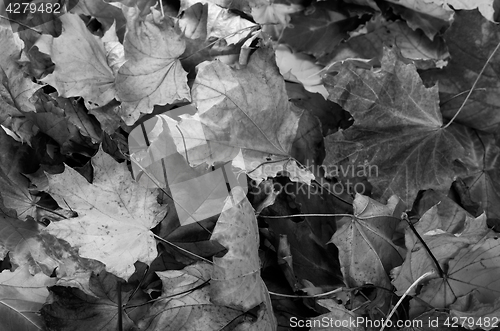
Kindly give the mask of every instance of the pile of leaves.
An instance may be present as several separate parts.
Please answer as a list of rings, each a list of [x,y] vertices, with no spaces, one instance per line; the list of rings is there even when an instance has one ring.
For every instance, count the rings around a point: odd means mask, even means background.
[[[284,330],[299,327],[319,329],[373,329],[366,323],[352,325],[351,320],[421,322],[416,330],[453,327],[491,330],[500,324],[500,244],[496,231],[500,225],[500,54],[499,1],[417,0],[334,0],[322,1],[288,0],[197,1],[72,0],[63,3],[61,13],[36,11],[12,14],[9,0],[0,7],[0,330]]]

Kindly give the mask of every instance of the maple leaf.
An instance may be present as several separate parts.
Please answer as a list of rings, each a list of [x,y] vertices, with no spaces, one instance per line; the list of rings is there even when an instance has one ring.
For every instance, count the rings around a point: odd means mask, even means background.
[[[407,250],[407,256],[397,277],[394,282],[399,294],[403,293],[415,280],[426,272],[432,270],[436,272],[418,293],[418,298],[435,308],[443,308],[449,306],[459,297],[469,293],[472,289],[477,289],[481,302],[492,303],[500,291],[497,279],[493,275],[500,266],[498,258],[498,252],[500,246],[496,237],[492,235],[486,225],[486,218],[484,214],[477,218],[467,217],[464,227],[460,230],[449,232],[442,230],[441,219],[436,216],[436,208],[432,207],[415,226],[420,235],[435,258],[434,261],[411,230],[407,230],[405,238]],[[422,303],[412,301],[410,314],[414,316],[426,310],[428,306]],[[439,268],[445,273],[443,278],[440,278],[435,259],[440,264]]]
[[[222,258],[214,257],[214,267],[211,274],[210,289],[211,301],[217,304],[246,311],[258,305],[264,304],[263,314],[259,316],[259,324],[267,324],[266,329],[274,330],[277,326],[273,315],[271,301],[266,286],[260,276],[260,266],[258,250],[259,244],[259,239],[257,221],[252,207],[241,188],[235,187],[228,198],[221,214],[213,231],[211,239],[216,240],[229,250]]]
[[[426,212],[414,226],[416,230],[421,236],[439,263],[446,263],[449,258],[454,256],[460,249],[479,240],[487,234],[488,230],[484,222],[484,216],[477,219],[467,215],[465,221],[458,218],[449,218],[449,215],[443,215],[439,213],[438,206],[434,206]],[[419,277],[425,273],[428,269],[437,270],[437,268],[420,241],[408,227],[405,234],[405,245],[407,249],[407,255],[397,277],[393,283],[401,294]],[[437,273],[433,277],[437,277]]]
[[[446,6],[440,5],[434,2],[430,2],[417,0],[418,1],[391,1],[389,4],[393,11],[405,20],[409,28],[415,31],[422,30],[429,39],[432,40],[443,31],[450,26],[453,21],[454,11]]]
[[[472,87],[480,72],[487,61],[493,50],[500,41],[500,27],[496,24],[487,21],[476,11],[461,11],[456,13],[455,23],[444,35],[451,57],[449,65],[442,69],[423,72],[422,76],[423,82],[433,83],[438,82],[441,102],[441,109],[445,118],[452,118],[462,105],[468,92]],[[500,103],[497,96],[500,92],[498,81],[500,74],[500,70],[496,64],[500,61],[500,52],[497,52],[493,57],[475,86],[474,90],[457,117],[455,121],[474,128],[494,133],[500,128],[500,114],[498,110]]]
[[[42,306],[49,294],[47,287],[53,285],[56,280],[47,276],[41,272],[33,276],[28,272],[28,266],[25,265],[13,271],[5,270],[0,273],[0,313],[2,316],[2,327],[8,330],[43,330],[44,326],[44,322],[37,313]]]
[[[164,105],[179,100],[191,100],[190,93],[187,83],[187,75],[178,59],[185,49],[185,41],[175,29],[172,19],[162,16],[160,12],[154,9],[145,18],[141,17],[138,8],[123,7],[124,13],[127,20],[127,31],[125,35],[124,48],[126,62],[120,68],[116,77],[117,98],[122,102],[120,114],[126,124],[132,124],[138,119],[141,113],[150,113],[155,105]]]
[[[455,302],[458,297],[465,295],[474,290],[478,293],[477,297],[479,301],[488,304],[493,304],[500,292],[500,287],[496,275],[500,269],[500,245],[497,238],[493,237],[485,237],[476,243],[463,248],[449,261],[449,268],[446,272],[446,279],[431,279],[427,285],[422,289],[418,297],[420,299],[434,307],[439,308],[445,307]],[[422,309],[421,303],[414,302],[410,307],[410,314],[414,314]]]
[[[214,267],[211,277],[212,302],[228,305],[245,310],[250,309],[268,299],[267,290],[260,277],[260,266],[258,252],[259,241],[257,224],[253,209],[240,188],[236,187],[231,192],[231,196],[226,201],[224,208],[212,233],[212,239],[216,240],[229,250],[222,258],[214,257]]]
[[[0,196],[7,207],[15,210],[19,219],[24,219],[29,216],[34,218],[36,211],[36,207],[39,197],[33,196],[29,190],[29,180],[21,173],[29,173],[35,171],[33,161],[36,158],[32,149],[16,141],[0,128],[0,149],[1,153],[0,158]]]
[[[136,292],[134,287],[129,284],[123,284],[121,288],[121,292],[117,293],[117,283],[122,280],[109,273],[103,272],[98,275],[92,275],[89,281],[89,289],[90,293],[84,293],[78,289],[69,287],[57,286],[53,286],[49,287],[52,300],[41,308],[41,313],[49,329],[66,330],[76,330],[80,331],[89,330],[113,330],[117,328],[118,322],[118,312],[122,313],[122,320],[123,330],[130,331],[137,330],[135,323],[131,318],[134,313],[133,311],[123,309],[119,311],[118,302],[118,296],[122,296],[121,301],[123,305],[129,304],[141,306],[146,304],[148,298],[140,291]]]
[[[465,320],[468,322],[463,324],[466,329],[473,330],[479,328],[485,330],[490,330],[497,327],[495,323],[486,323],[486,321],[495,321],[500,311],[500,301],[498,298],[491,304],[482,303],[478,298],[479,296],[476,289],[469,293],[457,299],[457,301],[450,306],[450,315],[461,320]]]
[[[85,99],[87,108],[93,108],[103,106],[109,102],[114,98],[116,93],[115,86],[115,78],[112,70],[107,63],[106,52],[102,40],[90,33],[82,20],[75,14],[69,13],[60,17],[63,25],[63,32],[59,37],[53,39],[51,45],[44,47],[49,49],[51,58],[55,65],[54,72],[41,80],[57,89],[59,96],[66,97],[80,96]]]
[[[157,273],[161,280],[163,285],[162,294],[155,302],[144,317],[138,324],[142,330],[155,330],[168,328],[168,330],[220,330],[229,325],[245,312],[234,308],[215,305],[211,300],[208,288],[202,285],[207,284],[210,279],[210,274],[213,267],[205,263],[198,263],[177,271],[173,270],[169,270]],[[193,314],[196,314],[197,318],[192,318]]]
[[[351,17],[339,8],[336,4],[317,2],[303,11],[289,15],[291,16],[290,22],[281,35],[280,42],[287,44],[297,51],[313,55],[317,58],[321,57],[332,52],[341,41],[348,36],[348,32],[355,29],[358,23],[358,17]]]
[[[455,135],[465,149],[465,156],[461,159],[467,168],[462,177],[473,200],[480,203],[486,214],[489,219],[500,219],[500,148],[496,143],[495,136],[471,129],[464,126],[458,126],[454,128]]]
[[[30,99],[40,87],[31,80],[18,62],[24,45],[23,41],[10,28],[0,25],[0,47],[3,51],[0,55],[0,124],[5,127],[11,129],[16,137],[21,141],[30,141],[31,137],[36,134],[37,128],[28,120],[24,116],[24,112],[34,112],[35,108]]]
[[[134,271],[134,264],[137,260],[149,264],[155,259],[157,255],[155,239],[150,229],[156,226],[164,216],[165,212],[157,202],[154,194],[149,190],[141,187],[134,182],[125,164],[119,164],[101,150],[91,159],[94,170],[94,179],[92,184],[70,167],[66,166],[64,173],[57,175],[47,175],[49,179],[49,186],[48,193],[62,206],[68,206],[78,213],[78,217],[57,222],[53,222],[44,230],[53,235],[65,240],[73,246],[78,248],[81,256],[86,258],[95,259],[104,263],[107,270],[122,278],[127,279]]]
[[[383,45],[397,48],[403,57],[413,61],[416,66],[420,69],[426,69],[436,67],[442,67],[447,63],[446,60],[449,56],[444,40],[440,37],[436,37],[432,40],[426,37],[420,30],[414,31],[409,28],[403,21],[389,22],[381,15],[377,15],[357,30],[360,33],[341,44],[328,57],[329,63],[342,61],[351,58],[376,59],[378,63],[383,55]]]
[[[370,283],[387,288],[391,288],[390,281],[387,275],[390,270],[403,262],[402,250],[391,241],[400,222],[399,217],[402,210],[398,206],[399,200],[396,196],[392,196],[386,205],[381,204],[369,197],[357,194],[353,203],[354,209],[354,217],[347,220],[340,221],[339,227],[332,237],[330,242],[336,245],[339,249],[339,257],[344,280],[349,287],[355,287]]]
[[[289,102],[283,80],[275,63],[274,54],[269,44],[260,47],[251,57],[247,67],[240,69],[233,69],[220,62],[206,62],[198,66],[198,72],[193,88],[193,100],[199,112],[192,116],[183,116],[180,122],[170,129],[179,153],[185,156],[191,166],[196,166],[206,162],[209,166],[217,162],[227,162],[233,160],[240,152],[242,157],[237,158],[242,162],[234,162],[233,165],[243,170],[253,179],[261,181],[270,176],[274,177],[279,171],[288,171],[291,180],[309,182],[314,176],[300,168],[290,156],[292,145],[295,139],[299,121],[303,111]]]
[[[348,141],[362,144],[362,149],[350,157],[355,166],[378,166],[378,177],[368,178],[374,187],[375,196],[384,199],[395,193],[408,205],[413,202],[418,190],[431,188],[441,190],[448,189],[454,175],[452,163],[463,154],[463,148],[449,131],[442,128],[443,123],[439,110],[437,88],[424,88],[413,64],[405,65],[398,59],[395,51],[386,48],[381,70],[357,70],[352,64],[348,63],[342,66],[342,70],[335,77],[327,76],[325,82],[330,94],[329,99],[336,102],[352,114],[355,121],[353,126],[343,132]]]
[[[190,7],[185,10],[182,19],[178,21],[181,28],[188,38],[195,39],[211,39],[215,38],[224,40],[229,44],[235,44],[246,37],[256,24],[235,14],[230,11],[210,2],[206,2],[201,5],[199,1],[195,0],[184,0],[181,7]]]

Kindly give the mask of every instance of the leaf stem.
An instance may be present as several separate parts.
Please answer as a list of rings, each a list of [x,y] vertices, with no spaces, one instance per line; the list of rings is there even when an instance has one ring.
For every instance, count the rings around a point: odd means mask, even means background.
[[[333,294],[341,292],[348,289],[346,289],[342,287],[340,287],[331,291],[323,293],[312,295],[295,295],[283,294],[270,291],[267,292],[272,295],[281,297],[292,298],[319,298],[324,296],[328,296]]]
[[[19,25],[31,30],[39,34],[42,34],[42,32],[35,29],[29,26],[18,21],[2,15],[0,15],[0,18],[7,20],[14,23],[19,24]]]
[[[464,107],[466,103],[470,97],[476,86],[479,80],[487,66],[489,62],[490,62],[494,55],[500,47],[500,42],[499,42],[483,66],[474,83],[473,84],[461,106],[449,122],[443,127],[441,128],[445,129],[453,122]]]
[[[306,213],[304,214],[297,214],[287,215],[273,216],[269,216],[259,215],[259,217],[277,219],[289,218],[296,217],[349,217],[353,218],[356,216],[349,214],[326,214]]]
[[[402,297],[400,298],[387,317],[380,330],[381,331],[383,331],[388,322],[391,318],[394,313],[397,309],[404,299],[414,287],[418,285],[422,280],[435,273],[433,272],[435,271],[428,271],[422,275],[416,280],[412,283],[410,287],[406,290]]]
[[[438,272],[438,274],[440,278],[444,278],[444,273],[439,263],[426,243],[415,228],[414,226],[408,218],[408,215],[404,212],[401,218],[407,222],[410,228],[422,244],[433,261],[435,265]]]

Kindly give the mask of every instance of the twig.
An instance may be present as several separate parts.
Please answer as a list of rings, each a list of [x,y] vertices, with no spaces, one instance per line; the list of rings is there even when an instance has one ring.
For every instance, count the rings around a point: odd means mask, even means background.
[[[469,91],[465,99],[462,104],[458,110],[452,118],[442,129],[446,129],[455,119],[463,108],[470,97],[475,88],[475,87],[483,73],[486,68],[486,67],[493,57],[494,55],[500,47],[500,42],[499,42],[483,66],[474,83],[472,87]]]

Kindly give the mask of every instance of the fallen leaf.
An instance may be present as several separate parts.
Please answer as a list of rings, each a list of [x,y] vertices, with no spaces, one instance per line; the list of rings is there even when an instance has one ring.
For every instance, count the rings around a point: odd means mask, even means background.
[[[122,103],[119,113],[126,124],[131,125],[138,119],[141,113],[151,113],[155,105],[164,105],[175,101],[190,100],[190,92],[187,83],[187,74],[182,67],[179,58],[185,50],[185,43],[180,34],[175,29],[172,19],[166,16],[162,17],[160,12],[154,9],[145,17],[141,17],[138,8],[122,7],[127,21],[127,31],[125,35],[124,48],[126,62],[120,67],[116,79],[117,97]]]
[[[431,305],[432,307],[439,308],[447,307],[456,301],[458,298],[476,290],[478,300],[483,303],[488,304],[493,304],[498,297],[500,292],[500,286],[497,275],[500,269],[500,243],[497,237],[482,236],[483,238],[460,249],[456,255],[452,256],[448,263],[449,267],[446,271],[446,279],[436,278],[431,280],[422,289],[418,296],[426,305],[414,301],[410,307],[410,314],[416,314]]]
[[[500,148],[497,144],[493,135],[471,129],[464,126],[457,126],[454,130],[457,140],[461,143],[465,150],[465,156],[462,160],[467,168],[462,177],[472,199],[480,204],[489,219],[496,219],[500,220]]]
[[[35,107],[30,99],[41,86],[32,82],[32,81],[25,72],[24,68],[18,63],[24,44],[17,34],[12,31],[9,27],[0,26],[0,49],[5,50],[0,55],[0,124],[13,132],[19,140],[29,142],[32,136],[37,133],[37,128],[28,120],[24,116],[23,112],[35,112]]]
[[[362,144],[363,148],[350,157],[353,166],[377,166],[377,175],[368,179],[374,187],[374,196],[385,199],[394,194],[398,195],[406,205],[411,205],[419,189],[428,189],[447,190],[451,184],[454,174],[452,163],[463,154],[463,148],[449,130],[442,128],[443,124],[438,104],[437,87],[425,88],[422,83],[413,65],[404,65],[397,57],[395,51],[387,49],[380,69],[369,70],[357,69],[351,64],[345,64],[338,75],[325,77],[326,86],[330,93],[329,99],[340,104],[354,117],[354,125],[342,132],[348,142]]]
[[[484,214],[476,219],[467,215],[464,225],[459,227],[454,226],[448,227],[448,219],[439,217],[437,205],[426,212],[414,226],[440,265],[441,270],[448,270],[447,264],[449,259],[456,255],[459,250],[467,245],[475,243],[486,235],[489,230],[486,226]],[[433,270],[435,271],[434,278],[438,277],[438,271],[434,262],[425,248],[420,241],[408,227],[405,232],[405,245],[407,249],[406,257],[398,276],[393,282],[394,285],[397,289],[397,293],[401,295],[410,287],[412,283],[426,272]],[[449,231],[445,231],[446,227]],[[414,290],[410,293],[415,293]]]
[[[290,15],[290,21],[280,37],[280,42],[289,45],[294,51],[303,52],[314,56],[318,58],[328,54],[334,51],[335,47],[348,36],[348,32],[355,29],[359,22],[356,16],[352,17],[336,4],[323,2],[317,2],[304,10]]]
[[[456,10],[472,10],[476,9],[487,19],[492,22],[498,22],[499,15],[498,12],[498,6],[495,0],[479,0],[471,2],[462,0],[433,0],[438,4],[445,4],[451,6]]]
[[[360,315],[355,312],[350,311],[343,306],[337,303],[331,299],[321,299],[323,300],[318,300],[318,304],[324,307],[330,311],[317,317],[311,319],[311,325],[314,325],[310,330],[318,331],[325,330],[325,331],[334,329],[341,331],[347,330],[354,331],[361,331],[365,329],[361,324],[357,322]],[[322,326],[317,327],[318,324]],[[357,321],[354,324],[353,321]]]
[[[451,57],[448,66],[440,70],[432,70],[422,73],[422,78],[424,82],[431,84],[438,82],[441,105],[444,118],[451,119],[462,105],[468,93],[477,78],[479,73],[494,49],[500,41],[500,27],[496,24],[487,21],[476,11],[461,11],[456,13],[455,23],[446,32],[444,36]],[[500,113],[498,109],[500,102],[498,96],[500,92],[500,87],[498,82],[499,72],[495,64],[500,61],[500,52],[497,52],[486,67],[484,72],[475,86],[474,90],[457,117],[454,122],[465,124],[470,127],[494,133],[500,129]]]
[[[239,187],[235,187],[231,192],[231,196],[227,198],[224,208],[213,232],[211,239],[216,240],[229,250],[222,258],[214,257],[214,268],[212,272],[210,285],[212,302],[237,308],[245,311],[270,300],[265,285],[260,277],[260,265],[258,252],[259,240],[257,222],[252,207]]]
[[[122,327],[124,331],[134,331],[138,328],[131,319],[130,315],[133,311],[125,309],[119,310],[118,303],[118,297],[120,294],[122,305],[132,304],[145,305],[147,300],[146,297],[139,294],[131,298],[132,293],[135,293],[134,288],[128,284],[123,284],[121,288],[121,292],[117,293],[117,283],[122,281],[115,276],[105,272],[103,272],[98,275],[92,275],[89,281],[89,288],[92,294],[87,294],[78,289],[69,287],[57,286],[49,287],[52,300],[41,308],[41,314],[45,321],[49,329],[82,331],[89,330],[116,330],[118,325],[118,314],[121,313],[122,317]]]
[[[483,330],[490,330],[497,327],[497,320],[499,313],[500,305],[500,301],[498,298],[492,303],[487,304],[483,303],[478,300],[479,295],[475,289],[469,293],[457,299],[457,301],[450,306],[450,315],[455,318],[457,318],[461,321],[466,321],[463,326],[467,329],[472,330],[479,328]]]
[[[0,273],[0,313],[2,317],[2,328],[7,331],[22,330],[44,330],[44,322],[38,313],[49,294],[47,287],[53,285],[57,279],[51,278],[42,273],[38,273],[34,276],[29,273],[28,266],[25,265],[13,271],[5,270]]]
[[[78,217],[57,222],[53,222],[44,230],[53,235],[65,240],[73,246],[78,248],[80,256],[100,261],[106,264],[106,269],[118,276],[127,279],[134,271],[134,264],[137,260],[149,264],[157,257],[155,237],[150,230],[158,224],[166,213],[157,202],[153,192],[140,186],[134,182],[125,164],[119,164],[101,150],[92,159],[92,164],[94,168],[94,179],[92,184],[70,167],[66,166],[64,173],[57,175],[49,175],[49,188],[48,193],[57,201],[60,206],[68,206],[78,213]]]
[[[78,15],[68,13],[59,17],[63,25],[63,33],[57,38],[53,39],[50,50],[50,56],[55,65],[54,73],[47,76],[41,80],[57,89],[60,97],[83,97],[85,100],[85,105],[90,109],[106,105],[109,102],[114,98],[116,93],[115,86],[115,78],[112,69],[108,66],[105,49],[102,41],[97,37],[92,35]]]
[[[296,135],[299,121],[303,111],[289,102],[283,80],[276,66],[272,49],[269,45],[262,45],[250,58],[248,65],[242,69],[233,69],[219,62],[206,62],[198,66],[198,72],[193,88],[193,100],[198,112],[192,116],[183,116],[180,123],[171,127],[171,132],[179,153],[185,156],[191,166],[195,166],[205,163],[212,165],[217,162],[227,162],[237,158],[233,165],[244,171],[253,179],[259,181],[275,176],[281,171],[287,171],[290,178],[295,181],[309,182],[315,176],[298,166],[295,160],[291,159],[290,154]]]
[[[227,327],[231,327],[232,322],[236,322],[243,317],[244,312],[234,308],[214,305],[211,301],[208,289],[205,287],[185,294],[172,297],[159,298],[144,317],[139,323],[140,329],[145,331],[162,330],[166,329],[174,331],[181,330],[203,330],[212,331],[221,330]]]
[[[402,249],[394,244],[392,240],[400,220],[401,209],[398,205],[400,200],[395,196],[391,196],[386,206],[366,196],[357,194],[354,203],[354,216],[349,219],[344,219],[339,222],[339,227],[332,237],[330,242],[336,245],[339,249],[339,258],[345,283],[350,287],[362,286],[369,283],[389,289],[391,288],[390,280],[388,276],[389,271],[403,262],[404,258]]]
[[[410,60],[420,69],[425,69],[437,67],[440,68],[446,65],[449,54],[444,40],[438,36],[431,40],[420,30],[414,31],[407,26],[405,22],[401,21],[389,22],[381,15],[377,15],[357,30],[356,35],[339,45],[331,54],[328,58],[330,64],[352,58],[376,59],[379,64],[383,56],[383,46],[395,47],[400,51],[403,58]]]
[[[441,6],[431,2],[423,1],[391,1],[390,5],[395,14],[400,15],[405,20],[407,24],[412,30],[417,31],[418,29],[422,30],[429,39],[432,40],[438,35],[448,28],[453,23],[454,12],[449,7]]]
[[[228,45],[238,43],[248,35],[256,25],[256,24],[238,15],[211,2],[206,2],[202,4],[196,0],[184,0],[182,6],[187,7],[182,18],[179,22],[181,29],[189,39],[206,39],[213,40],[214,38],[226,41]]]
[[[316,64],[311,57],[308,56],[301,53],[293,53],[289,47],[283,44],[279,44],[275,51],[276,57],[276,62],[281,74],[285,80],[293,82],[301,83],[308,92],[319,93],[325,98],[329,95],[322,83],[322,80],[320,75],[322,67]]]
[[[290,22],[290,15],[299,12],[303,10],[303,6],[298,3],[292,3],[288,2],[284,3],[280,3],[275,1],[264,0],[262,1],[250,1],[251,10],[251,14],[256,23],[258,23],[262,26],[262,30],[275,39],[279,39],[282,35],[283,30],[287,27]]]

